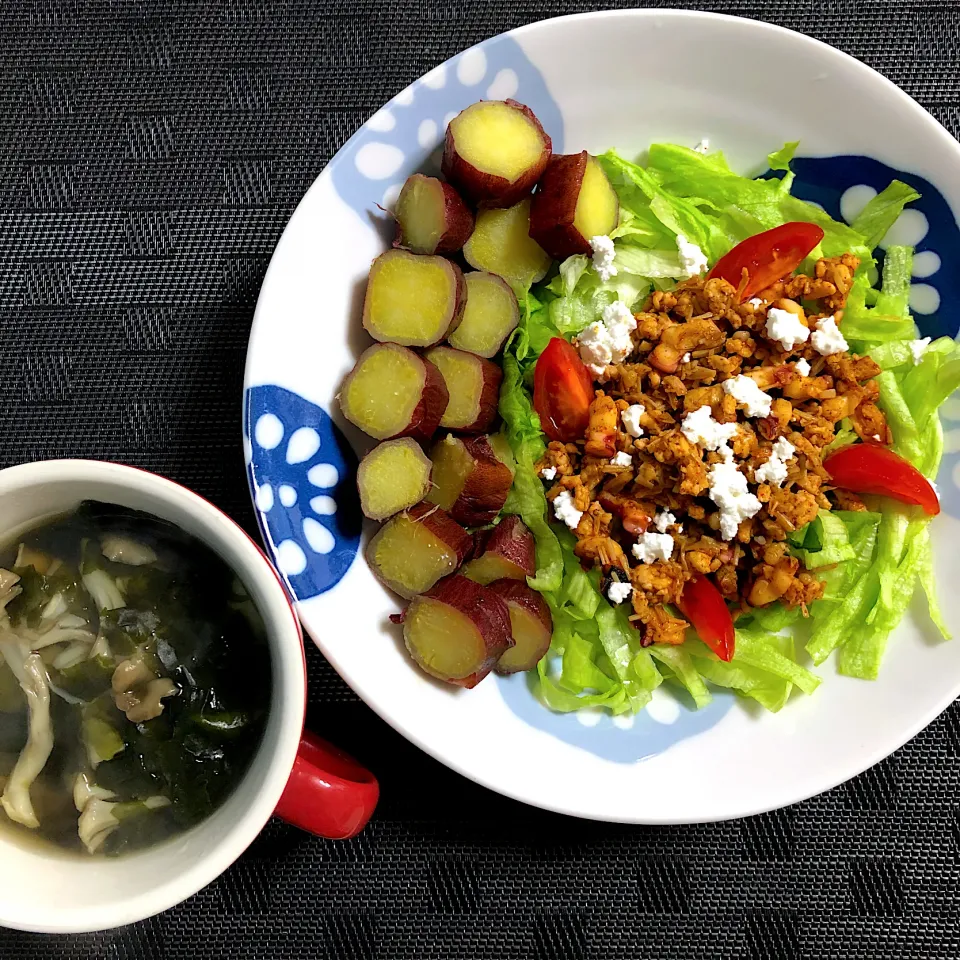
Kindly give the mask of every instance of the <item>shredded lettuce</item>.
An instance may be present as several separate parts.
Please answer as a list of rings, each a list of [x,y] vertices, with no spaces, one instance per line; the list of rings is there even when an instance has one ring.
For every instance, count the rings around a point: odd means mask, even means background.
[[[796,625],[806,611],[774,604],[739,618],[734,659],[726,664],[692,635],[682,646],[644,646],[628,615],[629,605],[611,606],[601,592],[598,572],[585,572],[574,554],[575,538],[561,526],[552,525],[536,463],[545,453],[545,439],[530,398],[534,363],[552,336],[572,337],[602,317],[603,309],[617,299],[636,309],[652,289],[670,289],[681,274],[676,235],[698,244],[712,263],[745,238],[789,221],[802,220],[821,225],[825,237],[808,261],[850,253],[860,259],[843,316],[842,331],[856,353],[869,353],[880,366],[880,401],[894,436],[894,449],[932,478],[944,449],[937,408],[960,384],[960,346],[946,337],[931,344],[917,363],[913,344],[918,332],[908,309],[913,250],[896,245],[885,248],[880,289],[873,253],[905,207],[919,196],[909,185],[895,181],[866,205],[850,226],[832,219],[821,208],[792,196],[790,163],[799,144],[789,143],[766,158],[772,174],[753,179],[732,172],[722,153],[700,154],[685,147],[655,143],[642,167],[611,151],[598,158],[620,199],[620,222],[614,231],[616,275],[602,282],[587,256],[570,256],[521,300],[521,321],[505,348],[500,409],[517,470],[505,509],[522,517],[537,539],[537,572],[527,582],[545,596],[554,619],[551,649],[538,665],[533,684],[545,706],[561,713],[594,706],[615,714],[639,712],[664,680],[683,689],[697,708],[710,701],[710,685],[730,689],[772,711],[781,710],[795,688],[809,695],[820,680],[798,662],[793,637],[781,632]],[[825,582],[824,596],[810,605],[806,652],[816,666],[837,650],[839,671],[857,677],[875,677],[889,636],[900,620],[918,583],[927,596],[930,619],[945,638],[950,637],[935,595],[928,521],[915,510],[880,501],[869,511],[825,511],[788,541],[789,550]],[[849,422],[843,421],[828,452],[860,440]]]

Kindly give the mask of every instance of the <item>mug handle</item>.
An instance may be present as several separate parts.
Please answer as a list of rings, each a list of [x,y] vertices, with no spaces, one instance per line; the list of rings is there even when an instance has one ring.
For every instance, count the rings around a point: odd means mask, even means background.
[[[275,812],[283,820],[312,834],[330,839],[347,839],[357,835],[368,822],[376,806],[379,795],[379,784],[373,775],[349,755],[310,731],[304,730],[293,769]]]

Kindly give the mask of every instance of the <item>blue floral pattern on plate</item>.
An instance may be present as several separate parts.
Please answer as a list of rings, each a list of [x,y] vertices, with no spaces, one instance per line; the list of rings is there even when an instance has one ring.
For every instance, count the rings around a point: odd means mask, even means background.
[[[358,459],[341,432],[322,408],[283,388],[271,385],[251,387],[245,395],[244,436],[248,476],[262,533],[273,560],[294,599],[303,601],[333,588],[346,573],[358,552],[361,528],[361,515],[355,481]]]
[[[463,52],[431,71],[372,116],[338,153],[329,167],[337,193],[360,217],[368,218],[392,231],[392,225],[377,206],[391,207],[407,177],[416,172],[439,172],[439,150],[448,121],[463,108],[480,99],[518,99],[533,110],[552,139],[555,152],[563,152],[563,117],[538,70],[528,59],[515,39],[507,35],[496,37]]]

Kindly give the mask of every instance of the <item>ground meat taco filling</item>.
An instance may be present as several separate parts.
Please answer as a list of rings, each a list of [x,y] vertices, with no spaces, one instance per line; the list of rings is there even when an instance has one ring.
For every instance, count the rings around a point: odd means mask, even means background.
[[[857,495],[831,488],[822,462],[842,420],[866,442],[888,445],[892,439],[883,413],[877,405],[879,368],[872,359],[851,354],[842,334],[842,313],[858,262],[852,255],[816,261],[811,275],[796,274],[740,304],[737,290],[724,279],[692,278],[669,292],[654,292],[637,315],[609,306],[605,329],[629,333],[630,349],[620,363],[606,363],[596,345],[606,331],[599,322],[581,333],[577,346],[597,381],[587,431],[576,443],[552,442],[536,468],[551,484],[547,493],[554,515],[572,530],[577,540],[575,552],[585,566],[603,570],[602,591],[612,603],[631,603],[643,644],[683,642],[688,623],[671,612],[689,578],[709,574],[736,614],[777,601],[804,609],[823,594],[823,582],[790,553],[787,537],[814,519],[820,509],[864,510]]]

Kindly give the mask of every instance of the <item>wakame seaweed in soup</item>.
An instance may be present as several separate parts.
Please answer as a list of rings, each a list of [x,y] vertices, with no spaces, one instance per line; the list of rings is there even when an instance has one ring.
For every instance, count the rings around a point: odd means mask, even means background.
[[[204,820],[226,799],[244,773],[260,740],[268,707],[271,683],[270,658],[261,619],[246,591],[224,561],[194,537],[155,517],[105,503],[84,502],[74,514],[57,519],[24,535],[0,561],[0,823],[81,852],[113,855],[154,844]]]

